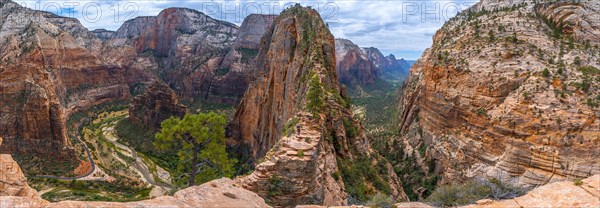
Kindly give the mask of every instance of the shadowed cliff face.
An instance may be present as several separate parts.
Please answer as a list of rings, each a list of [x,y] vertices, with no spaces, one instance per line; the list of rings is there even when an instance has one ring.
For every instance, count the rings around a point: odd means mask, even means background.
[[[261,46],[258,53],[257,74],[256,80],[250,86],[243,99],[232,123],[233,137],[236,145],[248,145],[252,150],[251,155],[255,158],[263,157],[266,153],[281,136],[281,130],[286,121],[303,108],[307,91],[309,77],[315,73],[311,72],[317,63],[321,66],[325,64],[329,67],[335,67],[333,55],[334,51],[333,41],[328,40],[332,37],[328,30],[315,27],[317,16],[305,21],[306,23],[301,22],[293,17],[278,17],[276,25],[271,28],[261,41]],[[325,82],[337,89],[337,82],[330,81],[337,79],[334,72],[328,72],[332,76],[327,76]],[[316,40],[323,42],[319,45],[314,44]],[[302,14],[309,15],[312,13],[303,11]],[[316,56],[320,56],[319,60],[315,62]]]
[[[248,176],[237,178],[236,182],[241,186],[257,193],[273,205],[290,207],[301,204],[343,205],[347,203],[348,195],[344,184],[350,179],[340,175],[360,161],[367,161],[362,165],[381,162],[382,168],[373,177],[385,180],[386,193],[400,199],[406,199],[401,183],[387,162],[379,161],[381,157],[373,151],[360,123],[354,119],[344,94],[340,93],[336,71],[334,39],[317,12],[313,10],[296,6],[285,11],[276,19],[273,26],[262,39],[258,55],[257,68],[258,75],[247,91],[229,128],[230,146],[237,152],[250,158],[241,158],[250,164],[256,162],[256,170]],[[357,175],[351,180],[370,181],[362,175]]]
[[[132,102],[129,109],[129,119],[131,121],[139,126],[146,126],[153,130],[160,130],[162,122],[172,116],[182,118],[185,114],[187,110],[187,107],[181,104],[175,92],[163,83],[159,82],[153,82],[148,87],[143,94],[135,97]]]
[[[268,32],[277,16],[275,15],[264,15],[252,14],[245,18],[245,19],[240,27],[238,36],[227,54],[220,65],[219,69],[223,71],[228,71],[228,75],[217,77],[213,85],[212,92],[219,93],[227,93],[237,98],[235,104],[239,104],[239,101],[243,96],[249,84],[256,77],[257,59],[260,42],[264,34]]]
[[[118,54],[107,59],[120,65],[146,70],[155,74],[166,83],[181,97],[189,100],[236,104],[239,100],[247,84],[241,84],[239,88],[227,86],[235,86],[237,81],[244,81],[244,77],[249,73],[245,69],[232,72],[229,67],[221,67],[225,57],[231,49],[238,34],[238,27],[230,23],[213,19],[205,14],[191,9],[179,8],[164,9],[157,17],[140,17],[127,21],[121,26],[112,39],[105,41],[104,53],[109,54]]]
[[[462,13],[448,22],[434,35],[434,44],[412,68],[410,77],[406,84],[400,106],[401,129],[407,152],[427,146],[426,157],[416,161],[437,159],[437,167],[444,175],[445,182],[458,181],[473,177],[500,177],[520,184],[537,185],[567,178],[583,178],[600,172],[600,166],[597,162],[600,152],[598,109],[597,105],[600,92],[598,87],[600,43],[596,37],[600,32],[599,12],[600,4],[596,1],[583,1],[576,3],[561,1],[534,5],[532,1],[500,2],[482,1],[470,10]]]
[[[337,72],[341,83],[351,88],[355,88],[359,86],[373,85],[376,82],[381,82],[379,76],[381,72],[378,66],[368,58],[367,54],[356,45],[349,40],[343,39],[336,39],[336,50]]]
[[[136,72],[118,66],[106,64],[99,58],[101,42],[75,19],[61,17],[48,13],[23,8],[13,2],[5,1],[0,8],[0,59],[2,63],[0,70],[0,135],[4,137],[4,144],[1,148],[2,152],[12,152],[24,155],[39,155],[59,161],[74,158],[72,151],[68,149],[69,143],[66,133],[66,121],[73,112],[103,103],[129,98],[128,75]]]
[[[361,48],[349,40],[345,39],[335,39],[336,51],[336,69],[339,79],[339,83],[344,85],[354,92],[358,90],[385,88],[389,84],[385,81],[399,81],[403,80],[408,76],[409,64],[402,60],[397,60],[393,55],[385,56],[376,48],[371,47],[367,48]]]

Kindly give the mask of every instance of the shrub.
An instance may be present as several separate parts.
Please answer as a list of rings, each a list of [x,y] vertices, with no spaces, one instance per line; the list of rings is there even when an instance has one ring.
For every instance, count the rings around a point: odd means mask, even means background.
[[[575,179],[574,181],[574,185],[579,186],[583,185],[583,181],[580,179]]]
[[[229,74],[230,68],[222,67],[218,68],[216,70],[216,75],[221,76],[223,76],[227,74],[228,72]]]
[[[258,55],[258,51],[257,49],[245,48],[238,48],[237,51],[242,55],[241,60],[241,62],[247,64],[252,60]]]
[[[478,116],[487,115],[487,110],[484,108],[480,108],[476,110],[476,112]]]
[[[581,58],[578,56],[574,58],[574,63],[573,61],[574,64],[579,66],[580,64],[581,66]]]
[[[491,179],[479,181],[472,181],[458,185],[448,185],[437,188],[425,201],[431,204],[431,205],[445,207],[458,206],[472,204],[481,199],[492,198],[497,200],[514,198],[526,193],[526,189],[503,183],[503,182],[495,178],[491,178]]]
[[[479,182],[491,188],[491,192],[490,197],[496,200],[509,199],[525,194],[527,190],[523,188],[518,187],[508,183],[504,183],[496,178],[490,178],[490,179]]]
[[[304,154],[304,150],[298,150],[297,152],[297,156],[300,157],[304,157],[305,153]]]
[[[355,138],[359,133],[359,128],[355,125],[353,120],[351,119],[344,119],[343,122],[346,132],[346,137],[349,138]]]
[[[310,84],[310,88],[307,94],[307,103],[306,108],[311,112],[315,118],[317,114],[321,112],[322,108],[324,108],[324,104],[323,91],[322,85],[319,79],[318,75],[314,75],[311,79]]]
[[[372,197],[373,198],[369,201],[368,201],[366,205],[369,207],[376,208],[389,208],[394,207],[395,201],[389,196],[379,193]]]
[[[524,93],[523,91],[523,96],[525,99],[529,99],[530,97],[530,96],[529,92],[525,91]]]
[[[300,120],[298,117],[295,117],[291,119],[285,124],[283,129],[282,132],[284,136],[289,136],[290,134],[294,132],[294,127],[297,125]]]
[[[542,73],[544,77],[548,78],[549,76],[550,78],[551,73],[550,75],[550,71],[546,68],[545,68]]]
[[[590,80],[586,79],[582,80],[582,82],[579,82],[573,83],[574,86],[579,89],[585,92],[588,92],[591,86]]]
[[[269,190],[268,195],[271,197],[281,194],[282,192],[283,187],[285,186],[283,180],[279,177],[275,176],[271,176],[268,181],[269,182],[268,187],[269,185]]]
[[[443,186],[436,189],[425,201],[435,206],[440,206],[447,207],[464,205],[473,203],[480,199],[487,198],[491,193],[491,189],[481,184],[474,182],[469,182],[459,185],[455,185]]]
[[[585,76],[592,75],[600,75],[600,70],[592,66],[582,66],[577,69]]]
[[[586,104],[591,108],[597,108],[599,106],[598,102],[597,102],[590,98],[588,98]]]

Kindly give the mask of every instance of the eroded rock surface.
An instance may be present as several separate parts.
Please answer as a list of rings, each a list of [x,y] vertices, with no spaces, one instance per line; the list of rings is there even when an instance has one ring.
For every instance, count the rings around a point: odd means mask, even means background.
[[[136,124],[143,126],[147,126],[155,130],[159,130],[162,122],[172,116],[182,118],[185,114],[187,110],[186,106],[181,104],[175,92],[162,82],[153,82],[147,88],[143,94],[135,97],[129,108],[129,119]]]
[[[378,49],[373,47],[365,48],[361,48],[349,40],[345,39],[335,39],[336,53],[336,69],[340,83],[345,85],[350,89],[360,89],[364,88],[375,89],[385,86],[384,79],[396,81],[406,79],[410,66],[404,59],[397,60],[394,55],[384,56]]]
[[[600,11],[600,3],[596,1],[557,1],[536,4],[532,1],[490,1],[484,0],[446,23],[434,36],[434,43],[412,68],[410,77],[406,84],[399,109],[405,152],[416,155],[423,169],[429,169],[423,160],[435,160],[434,168],[445,177],[442,183],[459,181],[475,177],[494,177],[524,185],[538,185],[566,179],[583,178],[600,172],[600,133],[598,117],[599,85],[600,42],[595,38],[600,26],[597,16]],[[420,147],[427,150],[424,159],[415,153]]]
[[[326,27],[316,10],[296,6],[283,12],[275,21],[273,28],[263,37],[258,55],[257,79],[250,85],[229,128],[230,144],[238,153],[248,156],[247,162],[256,164],[256,170],[248,176],[237,178],[236,183],[249,190],[256,192],[274,206],[292,207],[299,204],[338,205],[346,205],[348,197],[341,168],[348,168],[358,162],[359,158],[374,164],[381,162],[382,167],[386,167],[382,174],[374,174],[373,178],[386,178],[385,182],[389,188],[386,192],[401,200],[406,198],[400,181],[387,163],[379,160],[379,155],[373,151],[360,123],[352,117],[353,113],[344,99],[346,95],[340,93],[336,70],[334,38]],[[367,184],[374,191],[384,191],[375,187],[360,174],[356,179]]]
[[[369,59],[367,54],[358,46],[349,40],[345,39],[335,39],[337,73],[339,77],[340,83],[352,88],[356,88],[356,85],[362,86],[371,85],[381,81],[379,77],[381,72],[379,67]]]
[[[211,181],[198,186],[187,188],[180,191],[176,192],[174,196],[165,196],[143,201],[131,202],[124,203],[120,202],[103,202],[81,201],[64,201],[53,203],[49,203],[41,199],[19,196],[0,196],[0,208],[16,207],[39,208],[74,208],[97,207],[126,208],[146,208],[157,207],[182,208],[205,207],[215,207],[226,208],[233,207],[256,208],[270,208],[261,197],[254,193],[244,189],[235,186],[231,179],[223,178]]]
[[[13,160],[11,156],[7,154],[0,154],[0,196],[16,196],[28,198],[40,198],[37,192],[29,187],[27,183],[27,180],[21,170],[17,163]]]
[[[144,72],[137,73],[132,70],[104,62],[100,58],[102,43],[96,36],[81,25],[76,19],[61,17],[50,13],[37,11],[22,7],[11,1],[3,1],[0,5],[0,74],[0,136],[4,136],[4,144],[0,149],[4,153],[15,153],[28,156],[39,155],[58,161],[74,158],[66,133],[67,126],[66,121],[75,111],[82,110],[103,103],[129,99],[129,75],[138,73],[141,78]]]

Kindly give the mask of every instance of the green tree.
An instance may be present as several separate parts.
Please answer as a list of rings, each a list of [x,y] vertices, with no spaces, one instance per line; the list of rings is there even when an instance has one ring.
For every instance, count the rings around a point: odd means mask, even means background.
[[[550,71],[546,68],[545,68],[542,73],[544,77],[548,78],[549,76],[550,78],[551,73],[550,75]]]
[[[318,75],[314,75],[311,79],[310,84],[310,88],[307,94],[307,108],[313,115],[314,116],[321,111],[324,106],[323,91]]]
[[[177,169],[180,176],[177,183],[184,183],[187,178],[188,186],[192,186],[198,183],[202,183],[220,177],[231,177],[234,171],[233,166],[235,161],[228,158],[226,150],[226,140],[224,135],[226,123],[226,116],[221,114],[211,113],[188,114],[182,119],[172,117],[162,122],[161,127],[161,131],[155,135],[156,139],[154,143],[155,147],[160,150],[171,150],[178,144],[180,148],[177,153],[180,162]]]

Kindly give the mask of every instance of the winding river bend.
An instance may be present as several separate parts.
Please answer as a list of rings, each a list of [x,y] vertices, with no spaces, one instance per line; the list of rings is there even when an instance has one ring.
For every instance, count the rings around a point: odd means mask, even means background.
[[[137,178],[158,190],[155,192],[160,192],[157,196],[164,195],[174,188],[169,182],[171,182],[170,173],[163,168],[159,166],[147,157],[143,157],[133,148],[119,142],[115,127],[118,122],[128,118],[128,111],[117,111],[113,112],[106,112],[100,113],[98,118],[91,123],[95,125],[90,125],[83,128],[84,134],[81,134],[79,131],[70,133],[73,138],[82,145],[91,168],[88,172],[82,175],[70,177],[45,175],[34,176],[32,177],[39,178],[66,180],[70,181],[74,180],[89,181],[109,181],[114,180],[114,176],[108,173],[114,173],[133,172],[127,176]],[[76,129],[83,125],[83,121],[79,121]],[[115,166],[114,163],[121,163],[121,166]],[[85,135],[81,139],[79,135]],[[94,161],[94,157],[99,158]],[[97,167],[99,163],[101,167]]]

